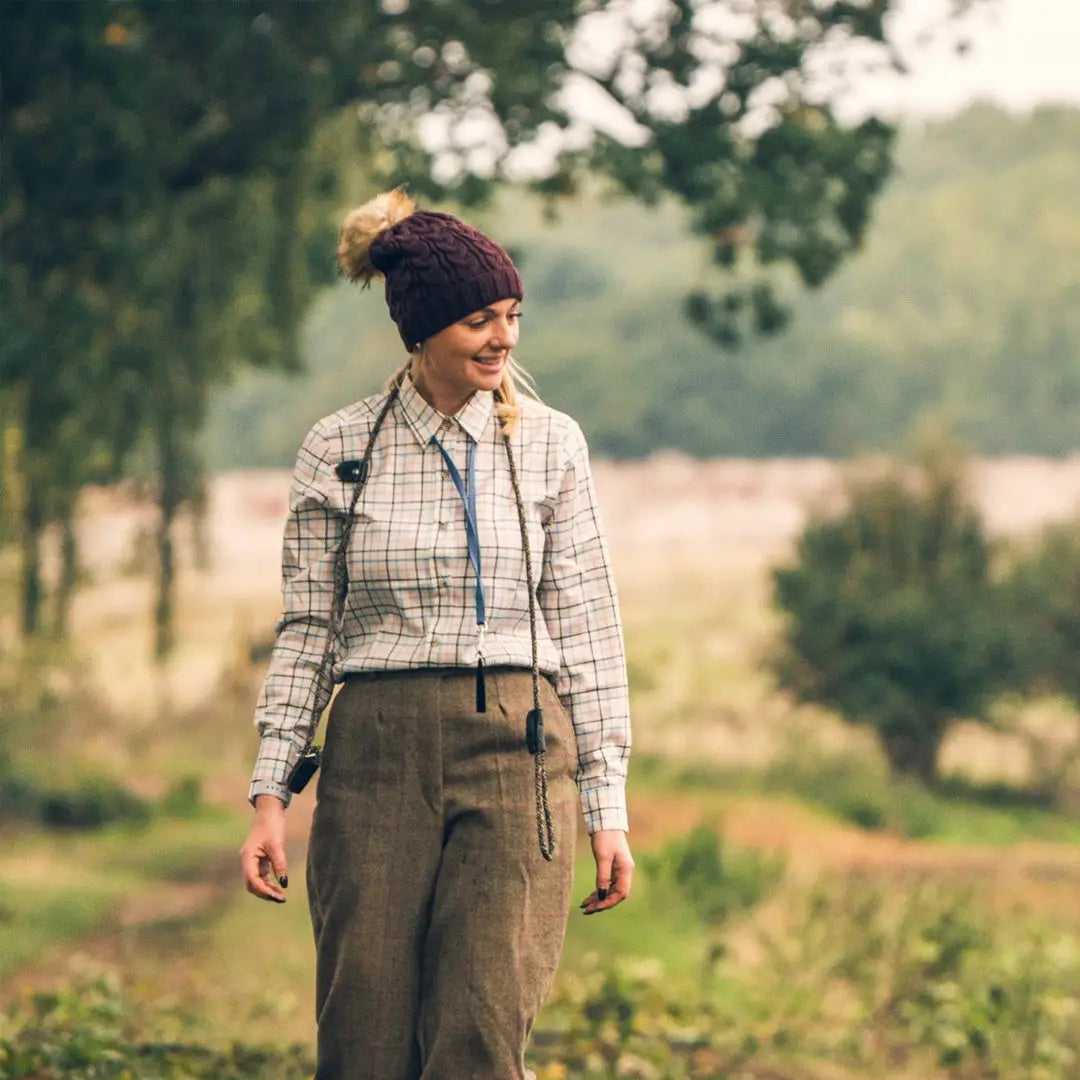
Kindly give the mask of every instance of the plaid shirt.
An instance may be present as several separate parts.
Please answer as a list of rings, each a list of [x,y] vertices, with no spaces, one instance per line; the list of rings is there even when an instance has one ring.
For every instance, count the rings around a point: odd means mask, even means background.
[[[352,672],[474,666],[478,657],[474,577],[467,555],[464,506],[432,437],[436,435],[463,476],[469,441],[475,442],[478,524],[486,605],[485,664],[532,667],[527,590],[518,514],[491,392],[477,391],[454,417],[448,418],[429,405],[407,379],[373,447],[370,474],[360,496],[348,556],[349,591],[335,657],[335,682]],[[537,569],[538,635],[540,669],[550,674],[576,733],[579,766],[576,779],[588,831],[627,828],[625,781],[630,739],[626,670],[617,600],[598,513],[585,438],[573,419],[528,398],[512,439],[534,565]],[[289,802],[285,780],[306,741],[314,704],[321,712],[328,700],[315,700],[331,605],[334,554],[353,489],[333,472],[339,461],[362,458],[372,424],[386,396],[379,394],[350,405],[316,424],[302,444],[295,469],[283,547],[283,618],[254,720],[262,738],[249,795],[269,793]]]

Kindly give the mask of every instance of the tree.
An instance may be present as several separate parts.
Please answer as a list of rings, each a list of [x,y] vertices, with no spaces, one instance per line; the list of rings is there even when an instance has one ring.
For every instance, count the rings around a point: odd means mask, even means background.
[[[516,125],[522,137],[547,115],[533,63],[553,76],[561,51],[536,12],[497,22],[501,37],[463,4],[436,4],[418,21],[426,38],[443,43],[460,31],[471,50],[449,62],[436,54],[402,76],[402,60],[421,48],[390,6],[265,4],[189,5],[94,1],[46,9],[30,3],[5,5],[1,30],[13,60],[4,71],[1,215],[5,224],[2,296],[14,313],[15,332],[3,350],[3,389],[23,439],[25,468],[23,627],[32,632],[39,624],[38,544],[43,526],[73,504],[67,493],[101,474],[88,468],[95,438],[111,450],[98,465],[111,475],[141,433],[156,446],[161,511],[158,653],[168,651],[172,570],[171,527],[177,508],[197,488],[198,464],[192,453],[210,386],[244,363],[289,365],[296,320],[317,274],[308,264],[301,199],[315,202],[307,169],[312,138],[345,102],[363,100],[385,133],[414,113],[462,97],[464,84],[481,63],[500,75],[500,85],[527,113]],[[359,151],[370,158],[379,146],[371,123],[359,133]],[[545,4],[544,18],[570,18],[569,4]],[[332,245],[324,245],[323,276],[330,269]]]
[[[812,521],[800,539],[793,564],[774,571],[775,599],[787,618],[786,638],[773,662],[780,681],[801,700],[833,707],[848,721],[875,730],[893,771],[929,782],[935,778],[938,749],[951,721],[960,717],[985,718],[990,699],[1012,679],[1013,665],[998,592],[990,574],[991,550],[978,516],[964,498],[960,466],[950,454],[928,452],[920,468],[906,474],[896,469],[850,484],[846,511]]]
[[[764,0],[746,5],[747,30],[732,39],[708,21],[728,5],[674,0],[641,22],[628,3],[489,4],[454,0],[303,5],[280,1],[167,5],[153,0],[89,0],[72,6],[13,1],[0,8],[5,57],[0,180],[0,220],[4,224],[0,298],[14,309],[15,334],[3,345],[4,395],[18,407],[27,477],[24,513],[24,627],[38,625],[37,544],[45,522],[70,513],[71,491],[103,471],[112,475],[138,435],[149,433],[158,446],[162,516],[159,652],[167,650],[172,516],[188,493],[179,478],[199,472],[189,453],[212,385],[243,364],[289,362],[295,322],[314,281],[306,260],[303,206],[321,181],[306,172],[312,138],[347,104],[361,119],[354,146],[373,178],[409,179],[421,193],[483,199],[516,148],[568,118],[552,101],[570,69],[566,53],[588,17],[615,17],[626,31],[625,48],[593,78],[636,122],[645,137],[637,148],[598,138],[582,153],[563,150],[535,186],[549,193],[567,191],[584,168],[600,171],[640,199],[671,191],[691,209],[695,228],[711,237],[718,263],[733,267],[744,250],[762,266],[791,264],[807,285],[818,285],[859,242],[890,160],[892,132],[876,120],[846,129],[804,66],[845,42],[884,47],[884,18],[893,0],[821,5],[811,0]],[[720,341],[734,340],[745,310],[763,332],[781,325],[785,311],[764,277],[716,302],[699,292],[687,310]],[[420,118],[436,118],[448,134],[435,164],[416,132]],[[224,328],[241,322],[252,331],[225,354],[209,352]],[[245,212],[262,198],[272,206],[253,235]],[[664,91],[678,101],[675,113],[658,102]]]

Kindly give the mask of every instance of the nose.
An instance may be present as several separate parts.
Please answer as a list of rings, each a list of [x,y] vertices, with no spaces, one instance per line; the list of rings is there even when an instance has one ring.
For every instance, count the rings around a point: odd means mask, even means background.
[[[493,348],[500,351],[505,351],[513,348],[518,339],[518,326],[516,320],[512,320],[505,315],[494,320],[490,323],[491,331],[490,343]]]

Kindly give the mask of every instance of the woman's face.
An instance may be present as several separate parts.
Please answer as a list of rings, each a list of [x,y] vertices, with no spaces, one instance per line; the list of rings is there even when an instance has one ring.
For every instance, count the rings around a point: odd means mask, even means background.
[[[442,413],[451,415],[459,410],[475,390],[496,390],[500,384],[505,366],[519,336],[520,303],[515,297],[495,302],[448,326],[426,340],[413,366],[414,383],[426,400]]]

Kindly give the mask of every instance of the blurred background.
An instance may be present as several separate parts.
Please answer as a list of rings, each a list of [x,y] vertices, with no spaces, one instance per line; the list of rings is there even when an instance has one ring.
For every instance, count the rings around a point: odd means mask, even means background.
[[[1072,0],[616,0],[256,3],[7,0],[0,8],[0,437],[0,1077],[301,1078],[313,1071],[313,958],[301,873],[313,793],[289,809],[290,901],[279,909],[244,894],[236,854],[248,828],[247,782],[257,743],[251,716],[278,617],[280,540],[293,455],[314,420],[376,389],[403,359],[382,299],[335,280],[336,230],[347,209],[396,184],[481,226],[509,247],[527,283],[520,357],[547,402],[576,416],[588,436],[622,601],[632,692],[631,838],[640,867],[633,901],[597,920],[572,914],[558,984],[534,1034],[531,1063],[541,1079],[617,1077],[770,1080],[1070,1080],[1080,1075],[1080,443],[1080,10]],[[591,861],[581,846],[576,893],[591,891]]]

